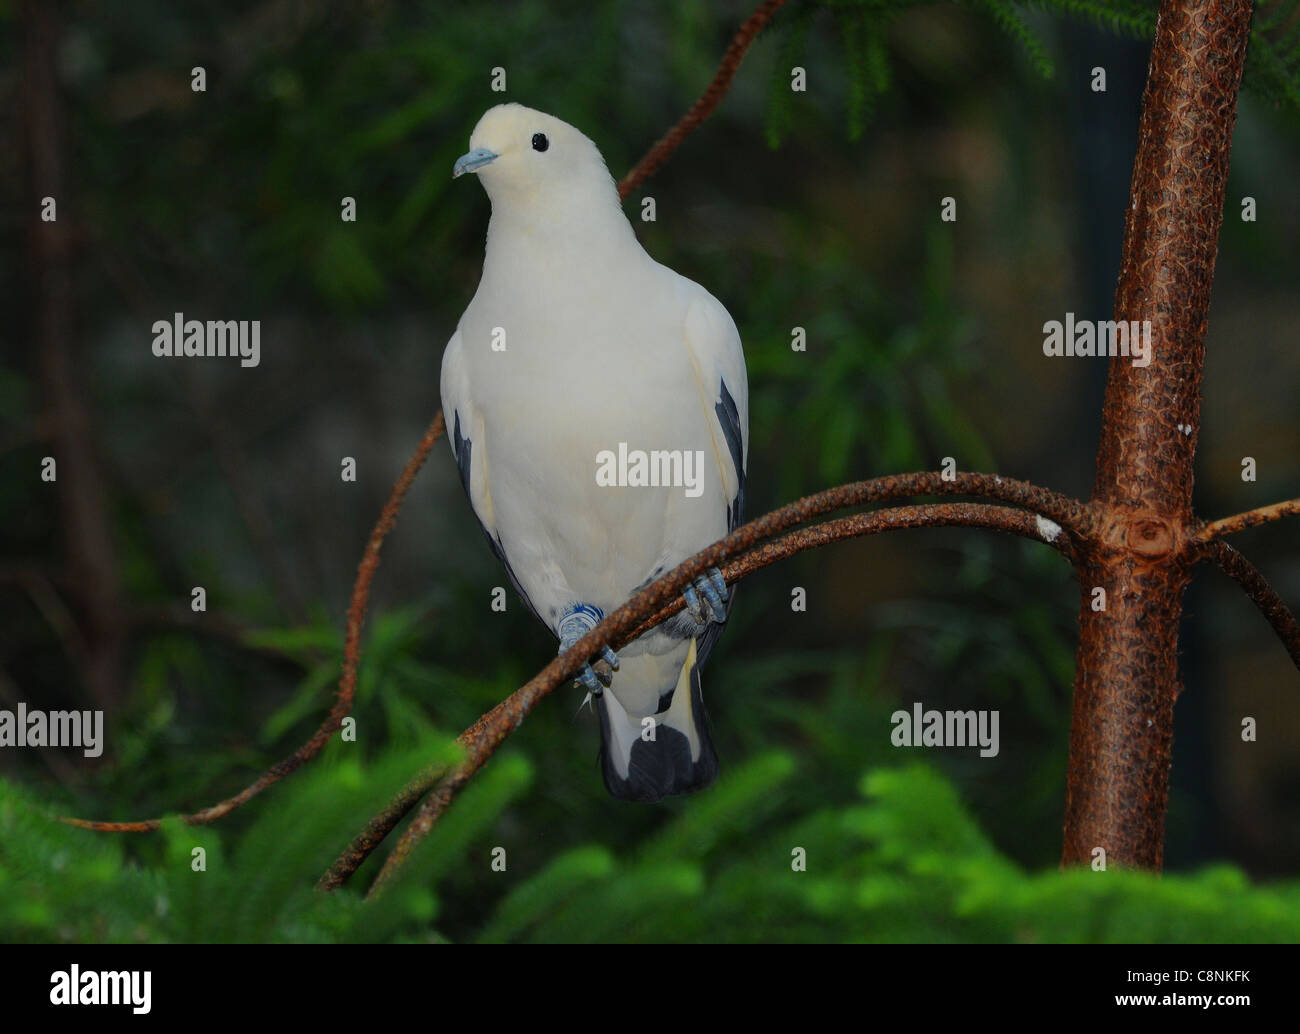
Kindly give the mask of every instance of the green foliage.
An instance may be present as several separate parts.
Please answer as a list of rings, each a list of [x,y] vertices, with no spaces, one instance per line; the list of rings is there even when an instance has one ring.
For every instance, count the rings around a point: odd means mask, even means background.
[[[890,26],[904,10],[936,6],[932,0],[798,0],[780,20],[786,27],[771,81],[765,133],[770,146],[777,147],[792,127],[798,95],[790,91],[790,67],[802,63],[814,14],[828,8],[845,56],[846,133],[850,141],[859,141],[880,97],[887,92],[890,82],[887,35]],[[1042,32],[1032,26],[1021,11],[1035,9],[1048,14],[1082,19],[1117,35],[1149,40],[1154,33],[1158,3],[1153,0],[956,0],[989,20],[1022,51],[1029,66],[1042,79],[1054,78],[1056,65]],[[1274,4],[1262,6],[1252,30],[1243,85],[1268,100],[1300,111],[1300,0],[1278,0]]]
[[[842,20],[844,32],[843,40],[849,72],[848,134],[851,141],[860,139],[878,97],[887,91],[890,80],[885,45],[884,20],[870,20],[865,11],[859,10],[846,13]]]
[[[462,881],[475,877],[483,889],[472,912],[454,921],[460,939],[482,941],[833,941],[1100,942],[1294,941],[1300,934],[1300,884],[1252,887],[1238,871],[1221,865],[1188,877],[1088,871],[1026,873],[997,852],[961,803],[951,783],[925,764],[874,769],[861,780],[862,802],[842,797],[805,814],[796,809],[802,774],[791,754],[777,751],[754,757],[629,851],[578,842],[529,872],[511,861],[504,873],[489,870],[494,845],[513,852],[509,811],[533,786],[533,766],[516,753],[494,760],[418,849],[399,881],[376,902],[364,903],[354,888],[327,895],[310,888],[353,826],[420,760],[450,759],[448,745],[428,742],[366,768],[337,755],[251,806],[262,812],[241,835],[171,822],[134,858],[122,838],[79,831],[53,821],[42,803],[12,783],[0,782],[0,940],[23,942],[448,940],[443,914]],[[199,846],[206,852],[206,871],[192,867]]]
[[[769,146],[776,149],[789,131],[795,117],[795,93],[791,88],[791,69],[802,64],[816,12],[816,4],[796,4],[791,16],[785,19],[788,23],[773,70],[769,88],[769,100],[764,133]]]
[[[1270,101],[1300,110],[1300,0],[1277,0],[1271,4],[1261,4],[1257,10],[1244,78],[1246,83]]]
[[[801,449],[782,451],[778,442],[757,439],[751,448],[769,457],[766,477],[776,480],[779,498],[790,499],[817,485],[833,485],[870,470],[903,470],[929,466],[931,456],[958,452],[974,468],[986,469],[992,462],[987,448],[966,417],[954,389],[964,381],[975,326],[954,304],[950,237],[932,229],[923,240],[923,273],[910,312],[880,284],[853,271],[832,240],[806,241],[824,256],[815,285],[790,278],[778,262],[757,272],[765,288],[752,294],[755,324],[777,330],[746,355],[751,383],[751,426],[784,434],[791,425],[802,429]],[[795,352],[777,313],[802,311],[809,352]]]
[[[1117,35],[1148,40],[1154,33],[1157,3],[1152,0],[1026,0],[1024,6],[1035,8],[1054,14],[1072,16],[1108,30]]]
[[[1054,66],[1041,39],[1027,24],[1015,5],[1004,0],[969,0],[972,4],[993,20],[1001,30],[1021,47],[1034,71],[1045,79],[1054,76]]]

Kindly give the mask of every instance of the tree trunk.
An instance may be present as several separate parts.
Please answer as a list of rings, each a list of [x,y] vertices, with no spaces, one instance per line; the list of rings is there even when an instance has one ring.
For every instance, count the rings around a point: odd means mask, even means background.
[[[1162,0],[1144,97],[1114,313],[1116,321],[1151,321],[1151,364],[1135,367],[1129,357],[1111,359],[1092,508],[1094,546],[1081,572],[1082,597],[1069,760],[1063,866],[1089,862],[1102,847],[1108,864],[1158,869],[1162,862],[1175,700],[1181,688],[1177,669],[1178,629],[1191,560],[1193,462],[1197,438],[1208,310],[1224,204],[1232,130],[1252,11],[1250,0]],[[1105,589],[1105,610],[1094,610],[1094,587]]]
[[[120,701],[119,670],[124,629],[118,559],[89,415],[79,382],[73,348],[72,208],[67,197],[64,173],[62,108],[56,74],[57,6],[47,0],[27,0],[23,8],[25,34],[23,78],[24,142],[29,240],[29,333],[46,402],[57,474],[67,568],[65,573],[79,605],[79,624],[84,643],[77,656],[86,686],[97,707],[115,711]],[[52,197],[57,205],[55,222],[41,219],[41,198]]]

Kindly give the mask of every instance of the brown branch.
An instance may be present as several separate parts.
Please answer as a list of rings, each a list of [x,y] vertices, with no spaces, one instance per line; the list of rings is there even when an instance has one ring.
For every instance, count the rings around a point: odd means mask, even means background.
[[[989,528],[1047,542],[1070,559],[1074,559],[1074,540],[1067,532],[1045,539],[1039,516],[1026,511],[975,503],[922,504],[879,510],[828,521],[758,545],[718,567],[727,584],[734,584],[751,573],[798,552],[850,538],[903,528],[958,526]],[[318,882],[318,890],[333,890],[343,885],[390,832],[427,792],[435,787],[446,772],[445,767],[433,767],[422,772],[409,782],[382,811],[373,817]],[[617,650],[684,608],[684,599],[679,595],[629,632],[611,637],[610,646]],[[464,747],[473,750],[474,731],[508,708],[513,696],[465,731],[457,741]],[[494,746],[475,768],[485,763]],[[556,680],[556,687],[564,681],[563,674]]]
[[[439,781],[446,772],[446,766],[432,766],[418,774],[357,834],[317,883],[317,890],[334,891],[342,887],[400,822]],[[464,746],[470,730],[466,730],[456,741]]]
[[[719,567],[728,583],[782,558],[832,542],[901,528],[955,525],[992,528],[1046,542],[1073,558],[1072,535],[1032,512],[973,503],[927,504],[858,514],[795,531],[775,542],[762,541],[824,512],[900,496],[937,493],[974,494],[989,487],[1002,498],[1021,503],[1031,496],[1046,502],[1071,525],[1080,527],[1080,506],[1054,493],[1020,482],[983,474],[958,474],[956,481],[945,481],[942,474],[921,473],[886,477],[847,485],[801,499],[737,529],[640,591],[517,691],[478,720],[458,738],[467,755],[447,774],[427,770],[405,787],[397,799],[371,821],[322,878],[319,886],[330,890],[342,884],[432,784],[438,782],[384,864],[369,894],[377,894],[392,878],[462,788],[531,711],[605,644],[617,649],[641,633],[648,617],[668,616],[680,608],[679,592],[690,580],[712,567]]]
[[[1218,541],[1207,552],[1207,557],[1211,559],[1241,587],[1256,606],[1282,642],[1294,664],[1300,670],[1300,624],[1289,608],[1256,567],[1239,552],[1227,543]]]
[[[729,585],[753,572],[795,553],[846,539],[892,530],[926,527],[957,526],[998,530],[1049,544],[1074,564],[1078,553],[1074,537],[1067,532],[1046,536],[1038,515],[1028,511],[977,503],[924,504],[884,509],[832,520],[788,534],[777,540],[764,543],[718,568]],[[685,608],[685,599],[680,595],[621,639],[623,643],[632,641]]]
[[[1198,537],[1205,541],[1211,541],[1244,529],[1271,522],[1289,516],[1300,515],[1300,498],[1275,503],[1207,523],[1198,531]]]
[[[382,544],[394,525],[406,494],[433,447],[445,430],[443,415],[439,410],[397,480],[371,534],[359,565],[348,612],[342,671],[334,706],[314,735],[289,756],[272,766],[239,793],[200,811],[182,816],[184,822],[193,825],[210,823],[225,816],[265,789],[289,775],[320,752],[349,713],[354,699],[360,656],[360,640],[371,583],[378,566]],[[131,822],[106,822],[61,816],[60,821],[82,828],[106,832],[141,832],[159,829],[162,819],[153,819]]]
[[[725,95],[747,51],[762,30],[787,0],[764,0],[743,23],[723,57],[712,80],[696,102],[670,131],[652,146],[646,154],[621,181],[618,186],[619,197],[622,201],[663,165],[689,134],[707,119]]]

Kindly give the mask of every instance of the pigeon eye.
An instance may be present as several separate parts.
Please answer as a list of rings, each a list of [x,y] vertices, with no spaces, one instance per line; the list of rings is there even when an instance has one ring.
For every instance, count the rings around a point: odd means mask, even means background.
[[[533,135],[531,143],[534,150],[540,152],[545,152],[549,146],[549,141],[545,134],[541,133],[537,133]]]

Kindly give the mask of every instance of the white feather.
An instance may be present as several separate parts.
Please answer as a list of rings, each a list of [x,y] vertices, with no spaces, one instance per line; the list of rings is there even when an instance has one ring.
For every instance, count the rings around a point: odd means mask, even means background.
[[[595,146],[572,126],[516,104],[490,109],[473,133],[471,148],[487,148],[499,156],[478,173],[493,202],[482,279],[445,353],[442,372],[443,405],[449,429],[457,415],[472,446],[468,494],[479,519],[499,544],[528,599],[553,630],[566,608],[580,600],[610,612],[651,576],[665,572],[726,533],[728,508],[741,484],[715,409],[724,379],[739,411],[745,455],[748,451],[748,407],[744,359],[738,331],[724,307],[700,286],[657,263],[642,248],[620,208],[612,180]],[[682,487],[609,487],[596,484],[597,455],[624,442],[631,449],[703,452],[704,492],[690,499]],[[676,684],[688,642],[652,636],[624,648],[613,691],[630,716],[654,714],[662,688]],[[540,154],[529,145],[534,134],[545,133],[550,146]],[[491,347],[504,331],[504,350]]]

